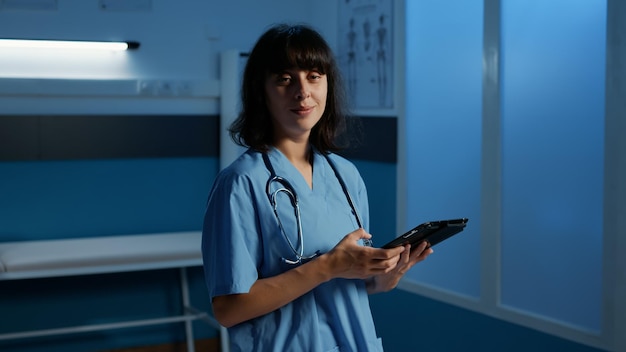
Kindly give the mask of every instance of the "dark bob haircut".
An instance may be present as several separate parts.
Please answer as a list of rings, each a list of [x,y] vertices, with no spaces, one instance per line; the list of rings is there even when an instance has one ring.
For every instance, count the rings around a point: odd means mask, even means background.
[[[241,96],[242,101],[241,110],[238,117],[229,128],[230,136],[238,145],[250,147],[261,152],[266,152],[273,143],[273,122],[266,104],[265,83],[268,74],[278,74],[287,69],[297,68],[307,70],[315,69],[326,75],[328,84],[327,99],[324,114],[312,130],[309,142],[322,153],[337,151],[347,146],[346,139],[341,136],[346,131],[347,111],[344,91],[338,67],[330,47],[321,35],[309,26],[301,25],[278,24],[266,31],[258,40],[248,58],[243,77]]]

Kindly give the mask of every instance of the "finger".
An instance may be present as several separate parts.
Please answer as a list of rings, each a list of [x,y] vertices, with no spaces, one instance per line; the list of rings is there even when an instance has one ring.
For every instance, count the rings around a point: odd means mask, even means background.
[[[428,246],[428,242],[424,241],[423,241],[419,243],[417,247],[413,248],[412,252],[413,251],[414,251],[418,253],[422,253]]]
[[[427,248],[422,251],[421,252],[417,251],[411,253],[411,260],[415,262],[416,263],[422,261],[428,257],[429,255],[433,253],[433,249],[431,248]]]
[[[373,259],[370,263],[370,268],[377,270],[391,270],[395,268],[400,262],[402,256],[394,256],[394,257],[386,259]]]
[[[426,250],[421,253],[420,257],[422,257],[424,259],[433,253],[435,251],[431,248],[427,248]]]
[[[402,246],[397,247],[388,249],[376,248],[365,248],[370,250],[370,254],[372,259],[377,260],[385,260],[393,258],[401,255],[401,253],[405,252],[406,248]]]
[[[359,228],[345,236],[348,238],[352,241],[357,241],[361,239],[371,239],[372,235],[366,232],[363,228]]]
[[[370,268],[370,275],[374,275],[385,274],[397,269],[400,265],[396,262],[390,262],[383,264],[382,262],[381,265],[374,266]]]
[[[404,263],[408,263],[410,260],[412,255],[411,246],[410,244],[406,244],[405,246],[404,244],[404,250],[401,254],[399,262]]]

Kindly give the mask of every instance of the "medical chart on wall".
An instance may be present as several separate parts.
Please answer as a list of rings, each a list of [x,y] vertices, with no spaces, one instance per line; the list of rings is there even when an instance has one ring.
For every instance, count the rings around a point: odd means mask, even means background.
[[[355,109],[390,109],[394,107],[393,90],[394,83],[393,56],[394,52],[393,43],[393,15],[392,0],[339,0],[339,43],[338,58],[351,107]]]

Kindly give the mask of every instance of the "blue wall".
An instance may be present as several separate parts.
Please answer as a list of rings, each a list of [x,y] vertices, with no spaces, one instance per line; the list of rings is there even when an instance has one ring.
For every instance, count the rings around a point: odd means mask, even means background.
[[[73,237],[191,230],[198,229],[209,188],[217,169],[217,161],[211,158],[174,158],[170,159],[131,159],[0,162],[0,241]]]

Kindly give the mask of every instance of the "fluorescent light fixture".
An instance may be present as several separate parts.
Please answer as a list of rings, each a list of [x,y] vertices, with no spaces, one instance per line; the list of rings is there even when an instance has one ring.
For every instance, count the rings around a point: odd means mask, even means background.
[[[137,42],[108,42],[86,41],[72,41],[50,40],[32,40],[10,39],[0,39],[0,48],[5,48],[9,47],[16,48],[40,48],[63,49],[75,49],[98,50],[119,51],[123,51],[131,49],[137,49],[141,43]]]

